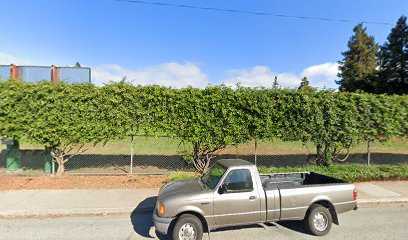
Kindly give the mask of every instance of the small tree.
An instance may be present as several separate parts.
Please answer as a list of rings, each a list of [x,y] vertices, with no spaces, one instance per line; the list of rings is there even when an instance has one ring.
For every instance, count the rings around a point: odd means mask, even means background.
[[[30,91],[26,97],[30,100],[21,103],[29,112],[34,113],[35,117],[26,123],[27,131],[26,135],[29,140],[34,143],[43,145],[50,150],[52,158],[58,165],[58,169],[56,175],[61,176],[65,170],[65,163],[74,156],[87,150],[84,146],[87,143],[96,143],[104,141],[107,137],[103,135],[103,125],[98,122],[99,111],[97,98],[98,90],[99,89],[90,84],[75,84],[53,83],[40,83],[37,85],[31,85],[27,86]]]
[[[183,89],[179,91],[178,98],[175,102],[176,106],[173,109],[171,123],[172,128],[170,133],[184,142],[191,144],[191,150],[189,150],[189,155],[195,167],[200,173],[204,173],[208,167],[212,158],[214,158],[216,153],[227,146],[234,145],[248,141],[249,137],[243,116],[243,111],[236,106],[239,102],[234,91],[229,87],[208,87],[202,90],[191,88]]]
[[[275,76],[273,84],[272,89],[276,89],[275,90],[279,89],[279,86],[277,76]]]
[[[305,129],[307,133],[304,137],[304,141],[310,141],[314,143],[316,147],[316,158],[314,161],[319,165],[328,166],[332,164],[334,160],[344,161],[348,157],[349,151],[347,153],[346,157],[342,159],[339,156],[343,149],[348,149],[358,143],[359,139],[358,124],[357,117],[358,113],[352,95],[343,93],[335,93],[328,91],[317,94],[317,101],[311,105],[311,115]]]
[[[308,77],[303,77],[301,81],[301,83],[299,87],[298,88],[299,91],[311,92],[315,91],[315,89],[311,87],[310,87],[309,83],[310,83],[308,79],[306,78]]]
[[[368,164],[370,164],[370,146],[372,142],[376,140],[381,141],[387,140],[394,136],[404,136],[404,129],[406,129],[406,111],[402,110],[407,108],[408,102],[404,101],[396,96],[388,97],[384,95],[376,95],[356,94],[354,96],[355,102],[358,112],[357,116],[359,136],[361,137],[361,141],[367,142]],[[390,99],[394,99],[391,102]]]
[[[298,90],[301,90],[309,87],[309,79],[308,81],[307,77],[303,77],[301,81],[301,83],[299,87],[298,86]]]

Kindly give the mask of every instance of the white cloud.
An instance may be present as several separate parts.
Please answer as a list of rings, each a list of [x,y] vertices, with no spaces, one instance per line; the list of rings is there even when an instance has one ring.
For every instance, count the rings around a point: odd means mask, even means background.
[[[337,77],[338,67],[339,66],[338,63],[332,63],[328,62],[323,64],[311,66],[303,70],[302,74],[300,75],[304,75],[307,76],[311,78],[316,77],[320,77],[335,78]]]
[[[294,87],[300,84],[300,79],[298,79],[297,75],[292,73],[281,73],[273,72],[269,67],[265,66],[256,66],[251,68],[237,69],[226,70],[227,75],[227,79],[223,82],[228,86],[234,87],[239,82],[241,86],[250,87],[257,87],[261,86],[266,87],[272,87],[274,80],[275,76],[277,76],[279,85],[282,87]]]
[[[324,87],[329,88],[337,88],[337,86],[334,81],[338,79],[337,75],[339,63],[329,63],[331,62],[327,63],[311,66],[303,70],[303,71],[300,76],[305,76],[309,78],[312,86],[322,88]]]
[[[312,66],[306,68],[299,74],[288,72],[281,72],[281,73],[272,71],[268,66],[255,66],[251,68],[231,69],[226,71],[227,77],[223,82],[229,86],[235,86],[239,82],[241,86],[252,87],[272,87],[275,76],[277,77],[280,87],[295,88],[300,85],[301,78],[308,77],[311,86],[321,88],[325,87],[328,88],[336,88],[334,80],[337,80],[338,64],[336,63],[326,63]]]
[[[4,53],[0,52],[0,65],[8,65],[13,64],[22,65],[26,65],[31,64],[31,61],[30,61],[26,59],[20,58]]]
[[[111,81],[117,82],[125,76],[127,81],[135,85],[150,85],[155,84],[180,88],[190,86],[202,88],[209,84],[208,78],[195,63],[187,62],[185,63],[170,62],[141,69],[127,69],[117,65],[101,65],[92,68],[92,74],[93,82],[98,85],[102,85]]]

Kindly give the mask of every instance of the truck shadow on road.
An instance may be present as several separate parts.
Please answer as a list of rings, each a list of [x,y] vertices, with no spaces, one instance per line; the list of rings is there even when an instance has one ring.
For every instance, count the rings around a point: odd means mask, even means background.
[[[304,224],[304,222],[303,220],[300,220],[296,221],[284,221],[278,222],[279,225],[286,228],[291,230],[294,231],[305,234],[310,235],[310,234],[307,230]]]
[[[156,201],[157,197],[149,197],[142,201],[138,205],[131,214],[130,219],[134,230],[136,234],[144,238],[154,238],[162,240],[169,240],[171,239],[157,232],[155,234],[153,228],[153,222],[152,217],[154,205]]]

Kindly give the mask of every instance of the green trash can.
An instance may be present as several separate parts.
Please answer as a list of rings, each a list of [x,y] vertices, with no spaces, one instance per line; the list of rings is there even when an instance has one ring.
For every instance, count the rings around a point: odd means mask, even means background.
[[[50,174],[51,174],[52,170],[52,157],[50,153],[50,149],[46,147],[44,151],[44,164],[43,169],[45,173]]]
[[[7,171],[13,171],[18,170],[21,168],[20,161],[20,154],[19,143],[17,140],[13,140],[3,139],[2,142],[3,144],[7,145],[6,156],[6,167]]]

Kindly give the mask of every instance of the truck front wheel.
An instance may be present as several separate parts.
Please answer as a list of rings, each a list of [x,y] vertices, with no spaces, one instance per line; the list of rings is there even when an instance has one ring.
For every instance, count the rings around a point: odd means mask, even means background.
[[[184,214],[179,217],[174,227],[173,232],[173,240],[200,240],[202,239],[203,231],[203,226],[200,220],[196,216],[189,214]]]
[[[325,235],[330,231],[332,223],[332,217],[330,211],[326,208],[325,207],[318,204],[313,204],[308,211],[308,214],[306,215],[305,222],[306,226],[312,235],[321,236]]]

